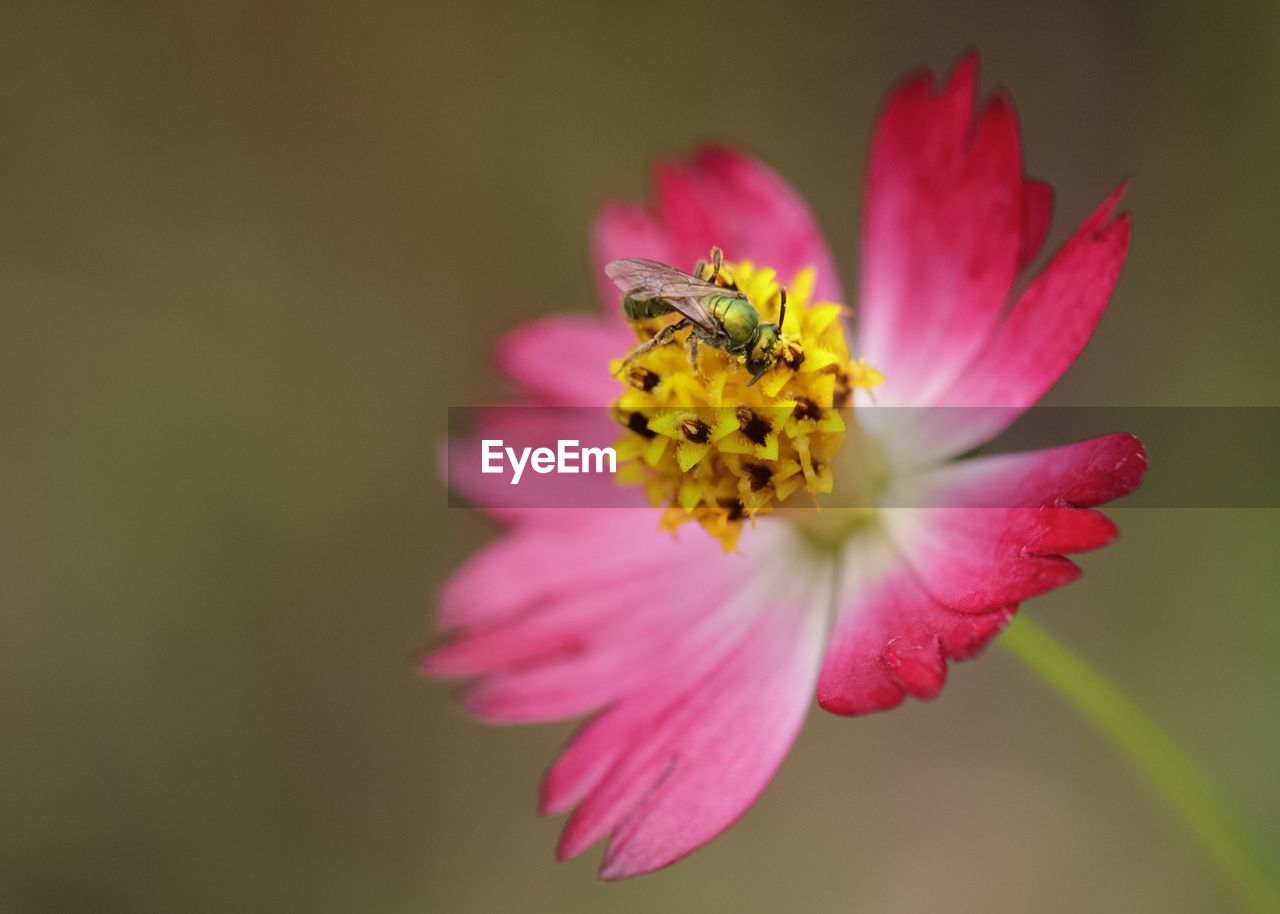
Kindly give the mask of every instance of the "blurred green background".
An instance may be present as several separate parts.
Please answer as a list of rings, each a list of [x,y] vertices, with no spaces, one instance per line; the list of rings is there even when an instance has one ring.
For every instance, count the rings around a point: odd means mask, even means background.
[[[594,880],[598,853],[562,866],[551,859],[559,823],[534,816],[537,778],[571,727],[485,728],[455,709],[449,686],[419,680],[410,657],[431,635],[430,613],[443,578],[494,531],[472,513],[448,509],[433,464],[449,405],[476,404],[502,392],[487,357],[493,337],[523,317],[595,307],[586,246],[590,219],[604,197],[642,195],[649,162],[711,137],[740,143],[771,161],[810,200],[852,287],[862,166],[874,115],[892,81],[920,64],[945,69],[968,46],[982,51],[984,85],[1009,87],[1022,113],[1028,169],[1059,188],[1055,243],[1123,176],[1133,177],[1134,251],[1099,335],[1050,400],[1064,405],[1278,404],[1280,263],[1274,254],[1280,198],[1280,4],[1166,2],[709,2],[620,4],[5,3],[0,34],[0,365],[3,634],[0,638],[0,910],[7,912],[544,912],[760,911],[1207,912],[1230,908],[1194,845],[1113,752],[999,649],[957,668],[940,700],[853,722],[815,712],[767,795],[725,837],[667,872],[618,885]],[[1086,579],[1025,609],[1111,673],[1190,745],[1279,852],[1280,511],[1118,509],[1123,540],[1084,561]],[[1232,464],[1208,442],[1194,454],[1152,454],[1153,464],[1191,459]]]

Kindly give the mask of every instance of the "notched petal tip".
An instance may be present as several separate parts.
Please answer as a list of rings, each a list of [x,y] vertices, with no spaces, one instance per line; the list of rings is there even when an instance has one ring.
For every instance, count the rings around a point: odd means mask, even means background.
[[[1117,224],[1123,224],[1126,244],[1126,248],[1131,221],[1128,212],[1117,212],[1120,202],[1127,193],[1131,180],[1126,177],[1104,199],[1085,221],[1077,233],[1082,236],[1092,235],[1096,238],[1100,238],[1106,229]]]
[[[931,700],[939,694],[947,678],[947,666],[940,640],[936,637],[924,644],[914,644],[904,639],[892,639],[881,655],[880,662],[893,679],[914,697],[924,700]]]
[[[1021,272],[1041,250],[1050,228],[1055,199],[1055,191],[1050,183],[1038,180],[1025,180],[1023,187],[1023,200],[1022,237],[1017,259],[1017,269]]]
[[[962,79],[975,86],[981,71],[981,56],[976,47],[969,45],[957,57],[949,72],[947,82],[954,83]]]
[[[1110,518],[1098,511],[1085,508],[1043,508],[1041,514],[1044,518],[1041,532],[1029,540],[1023,552],[1027,557],[1060,558],[1066,554],[1090,551],[1110,544],[1118,535],[1118,528]],[[1061,583],[1068,583],[1080,575],[1077,568],[1077,574]]]
[[[1002,90],[996,90],[985,102],[975,123],[971,148],[986,153],[986,160],[991,163],[998,163],[1002,172],[1011,175],[1023,175],[1023,170],[1020,122],[1012,98]],[[989,168],[997,166],[988,163]]]
[[[967,625],[954,627],[943,639],[943,647],[949,659],[953,661],[965,661],[975,658],[1010,622],[1018,610],[1018,604],[1014,604],[979,615],[966,616]]]
[[[817,696],[817,703],[824,710],[837,716],[854,717],[876,712],[890,710],[902,704],[906,697],[906,690],[896,682],[886,682],[869,687],[860,688],[856,690],[818,687]]]
[[[698,166],[713,170],[726,170],[738,168],[766,168],[763,163],[739,149],[726,143],[718,142],[709,142],[698,146],[695,151],[694,160]]]
[[[573,809],[595,784],[595,778],[579,764],[576,768],[571,767],[572,763],[578,761],[571,749],[592,725],[588,722],[578,730],[558,759],[545,769],[539,785],[538,814],[544,816],[561,815]],[[564,843],[563,833],[557,847]]]

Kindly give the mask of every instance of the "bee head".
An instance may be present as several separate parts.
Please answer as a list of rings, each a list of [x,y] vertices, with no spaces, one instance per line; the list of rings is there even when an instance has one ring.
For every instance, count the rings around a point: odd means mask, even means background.
[[[771,323],[761,323],[757,328],[748,345],[746,356],[747,368],[755,374],[748,386],[754,384],[774,363],[776,350],[779,344],[781,333],[779,325]]]

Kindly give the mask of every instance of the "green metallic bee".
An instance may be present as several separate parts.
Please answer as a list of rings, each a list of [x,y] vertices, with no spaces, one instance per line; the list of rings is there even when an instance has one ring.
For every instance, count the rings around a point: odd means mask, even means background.
[[[615,260],[606,265],[605,272],[624,293],[622,305],[627,319],[640,320],[677,312],[682,316],[680,320],[665,327],[626,356],[621,367],[653,349],[676,342],[676,334],[687,328],[691,330],[686,340],[691,366],[698,372],[698,347],[700,342],[742,358],[753,376],[748,386],[753,385],[774,363],[786,307],[786,292],[782,290],[779,323],[762,323],[757,309],[736,287],[716,285],[722,262],[722,252],[717,248],[712,251],[712,272],[710,281],[652,260],[633,258]],[[702,273],[706,265],[701,261],[695,271]]]

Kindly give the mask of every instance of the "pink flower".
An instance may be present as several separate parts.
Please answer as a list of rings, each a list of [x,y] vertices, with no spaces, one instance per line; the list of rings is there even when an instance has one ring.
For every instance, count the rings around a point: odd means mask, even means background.
[[[1121,190],[1106,199],[1008,305],[1017,279],[1041,248],[1051,218],[1052,190],[1023,176],[1016,114],[1001,95],[974,109],[976,60],[968,57],[940,89],[928,73],[908,80],[892,96],[876,129],[865,196],[861,279],[853,350],[884,374],[877,406],[981,406],[981,410],[906,411],[859,406],[859,417],[883,449],[895,489],[927,494],[927,508],[887,507],[826,532],[820,544],[777,515],[762,516],[727,556],[713,538],[690,526],[675,537],[658,531],[652,511],[609,509],[500,511],[507,530],[454,574],[443,595],[439,618],[447,639],[424,662],[432,676],[475,678],[464,702],[475,715],[494,722],[533,722],[592,715],[544,777],[543,813],[570,813],[558,850],[562,860],[608,837],[601,875],[616,879],[665,867],[713,838],[743,813],[769,781],[796,736],[814,694],[828,712],[856,715],[939,694],[951,660],[970,659],[1002,628],[1023,600],[1074,580],[1080,571],[1064,554],[1101,547],[1117,535],[1113,523],[1091,508],[1134,490],[1146,466],[1138,440],[1117,434],[1043,451],[955,461],[954,457],[993,437],[1042,396],[1081,352],[1107,303],[1129,248],[1129,219],[1114,212]],[[845,302],[829,251],[805,204],[775,172],[737,151],[714,148],[657,169],[655,210],[623,202],[607,205],[595,226],[594,251],[604,315],[548,317],[517,329],[498,346],[498,362],[533,404],[606,406],[619,395],[606,364],[636,344],[602,265],[618,257],[645,257],[686,268],[717,244],[732,258],[770,265],[783,277],[814,268],[817,298]],[[487,480],[477,476],[452,481],[482,501]]]

